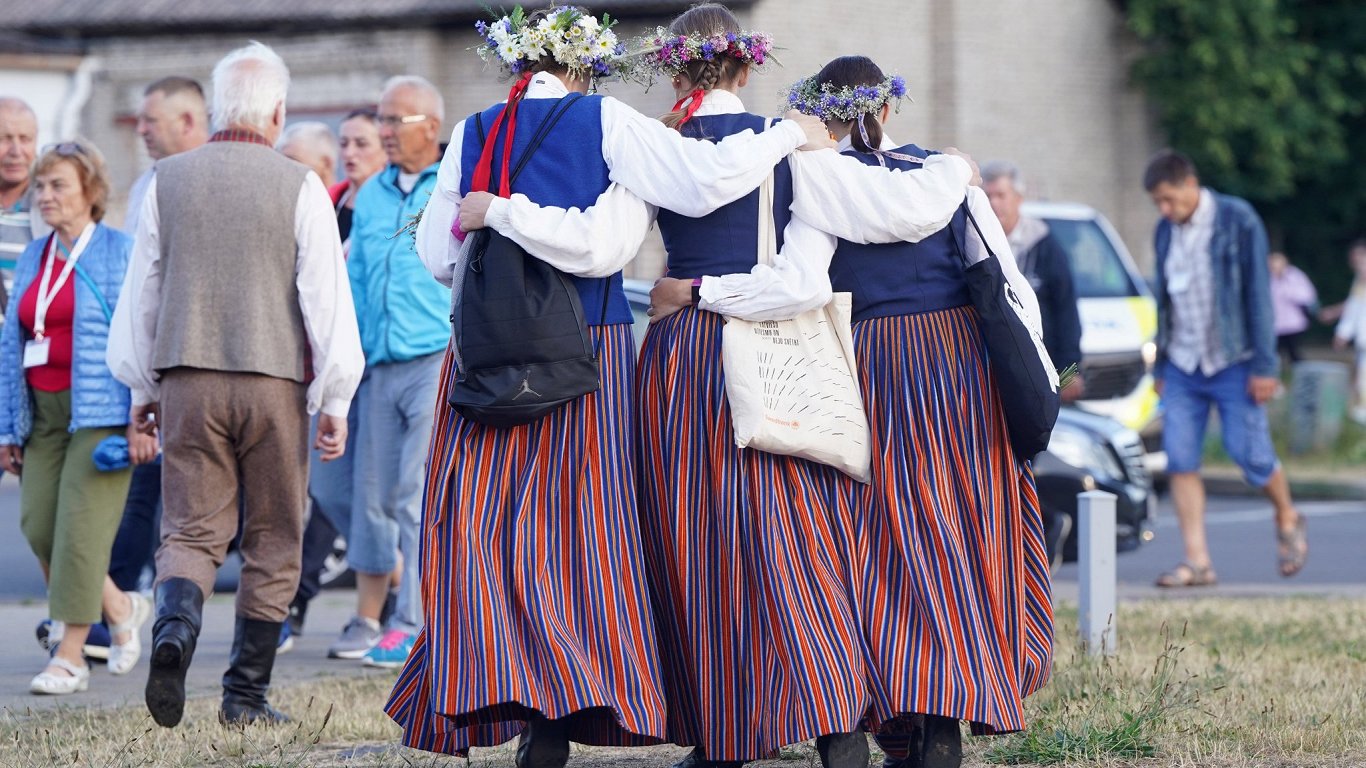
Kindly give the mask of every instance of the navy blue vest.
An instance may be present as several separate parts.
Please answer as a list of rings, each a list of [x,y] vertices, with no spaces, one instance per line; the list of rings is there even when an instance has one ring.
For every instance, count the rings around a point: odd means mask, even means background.
[[[898,243],[867,245],[840,240],[830,267],[832,287],[835,292],[851,292],[853,296],[853,320],[921,313],[962,306],[970,303],[961,262],[950,235],[951,229],[959,244],[965,243],[967,218],[961,205],[948,226],[918,243]],[[921,165],[887,157],[888,168],[920,172]],[[868,165],[877,165],[877,156],[851,149],[844,152]],[[932,154],[912,144],[899,148],[896,152],[922,158]]]
[[[609,186],[609,170],[602,156],[601,96],[586,96],[568,108],[511,185],[511,192],[523,194],[539,205],[588,209]],[[466,120],[462,146],[461,194],[468,194],[483,144],[478,125],[481,121],[484,137],[488,134],[505,105],[498,104]],[[516,168],[537,130],[559,99],[524,99],[519,107],[509,171]],[[602,316],[604,279],[571,277],[580,296],[588,325],[598,325]],[[619,272],[606,279],[610,290],[605,325],[632,323],[632,313],[622,288],[622,276]],[[494,151],[491,191],[496,193],[504,148],[501,144]]]
[[[749,272],[757,264],[758,212],[758,189],[702,218],[690,218],[661,208],[657,219],[667,253],[667,276],[681,279]],[[770,124],[767,118],[747,113],[698,116],[684,124],[681,131],[683,136],[717,142],[726,137],[747,130],[761,132]],[[777,236],[776,247],[781,248],[784,229],[789,221],[792,198],[792,178],[787,162],[783,160],[775,167],[773,193],[774,222]]]

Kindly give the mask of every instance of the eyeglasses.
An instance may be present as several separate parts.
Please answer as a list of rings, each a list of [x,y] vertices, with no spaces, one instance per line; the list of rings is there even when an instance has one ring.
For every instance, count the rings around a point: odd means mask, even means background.
[[[62,142],[46,146],[43,150],[42,154],[49,152],[54,152],[60,156],[70,157],[79,155],[86,156],[87,154],[84,148],[78,142]]]
[[[423,122],[430,117],[424,114],[417,114],[415,115],[400,116],[392,115],[378,115],[375,119],[380,126],[392,128],[396,128],[402,125],[408,125]]]

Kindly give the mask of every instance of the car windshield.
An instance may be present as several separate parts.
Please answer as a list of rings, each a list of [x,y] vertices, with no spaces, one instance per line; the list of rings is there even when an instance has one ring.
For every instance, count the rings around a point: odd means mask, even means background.
[[[1069,257],[1078,298],[1108,298],[1137,296],[1141,295],[1131,276],[1124,266],[1121,258],[1100,226],[1093,220],[1058,219],[1046,218],[1052,233]]]

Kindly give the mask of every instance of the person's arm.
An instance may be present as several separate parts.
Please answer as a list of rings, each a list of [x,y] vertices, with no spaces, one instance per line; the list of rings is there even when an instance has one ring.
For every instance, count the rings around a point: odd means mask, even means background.
[[[602,155],[608,166],[610,179],[626,187],[649,204],[691,217],[701,217],[755,190],[779,161],[798,148],[816,142],[808,132],[812,119],[785,119],[759,134],[746,130],[715,143],[688,138],[611,97],[602,99]]]
[[[308,172],[297,199],[295,217],[296,255],[296,286],[308,342],[312,353],[314,379],[308,387],[307,404],[309,413],[321,412],[345,421],[353,397],[364,369],[364,358],[361,350],[355,310],[335,217],[326,189],[314,173]]]
[[[609,276],[619,271],[633,259],[655,219],[657,210],[622,185],[613,182],[588,209],[539,206],[521,193],[506,199],[486,193],[470,193],[460,203],[461,226],[470,231],[487,225],[520,245],[535,257],[568,274],[592,278]]]
[[[161,296],[162,277],[160,265],[159,210],[157,199],[157,180],[154,175],[148,184],[138,221],[131,258],[110,325],[106,362],[113,376],[130,389],[134,413],[144,412],[159,400],[159,379],[152,366]]]
[[[452,232],[452,226],[458,219],[461,202],[462,159],[465,124],[463,119],[455,127],[438,170],[436,184],[427,203],[416,231],[415,242],[417,252],[426,267],[437,280],[448,286],[452,284],[455,267],[462,244]]]
[[[1360,322],[1359,317],[1363,310],[1363,302],[1355,296],[1350,295],[1346,301],[1338,305],[1339,311],[1339,319],[1334,332],[1335,342],[1339,340],[1344,343],[1335,345],[1340,347],[1352,342],[1360,342],[1357,338],[1357,331]]]
[[[1075,284],[1066,252],[1061,248],[1056,239],[1049,235],[1039,244],[1047,251],[1052,280],[1046,285],[1054,308],[1051,317],[1058,355],[1054,362],[1060,368],[1064,369],[1071,365],[1080,363],[1082,355],[1080,347],[1082,330]]]
[[[942,154],[930,155],[919,169],[906,171],[866,165],[858,160],[830,150],[794,154],[789,161],[793,173],[794,195],[793,213],[814,226],[839,238],[858,243],[918,242],[946,226],[964,199],[972,173],[971,166],[960,157]]]
[[[1315,307],[1318,302],[1317,292],[1313,284],[1303,271],[1293,266],[1287,266],[1285,287],[1288,298],[1295,304],[1308,310]]]
[[[823,306],[830,301],[832,291],[829,273],[829,266],[837,245],[836,238],[816,228],[794,215],[784,230],[782,247],[771,265],[757,264],[748,272],[717,276],[707,276],[702,279],[699,308],[720,314],[754,321],[787,319],[809,310]]]
[[[16,299],[4,308],[4,324],[0,328],[0,446],[19,446],[14,406],[19,403],[21,397],[26,397],[22,360],[24,336],[18,317],[18,306],[20,302]],[[16,275],[22,271],[34,246],[30,245],[19,256],[16,266]],[[16,296],[21,296],[26,287],[18,282],[16,276]]]
[[[1278,375],[1279,359],[1276,348],[1268,262],[1268,242],[1266,232],[1259,218],[1249,206],[1242,213],[1243,220],[1240,240],[1245,277],[1244,294],[1246,332],[1253,351],[1250,369],[1253,377],[1274,378]]]

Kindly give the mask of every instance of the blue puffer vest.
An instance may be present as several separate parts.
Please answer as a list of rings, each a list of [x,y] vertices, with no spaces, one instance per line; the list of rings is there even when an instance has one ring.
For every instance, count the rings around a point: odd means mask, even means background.
[[[69,431],[90,428],[120,426],[129,423],[130,391],[114,378],[105,361],[112,313],[117,303],[132,250],[132,238],[101,223],[96,229],[73,274],[75,297],[75,324],[73,336],[72,415]],[[41,238],[30,243],[17,261],[12,293],[0,334],[0,445],[24,445],[32,432],[32,402],[22,363],[22,348],[27,336],[17,317],[19,304],[24,294],[38,277],[49,238]]]

